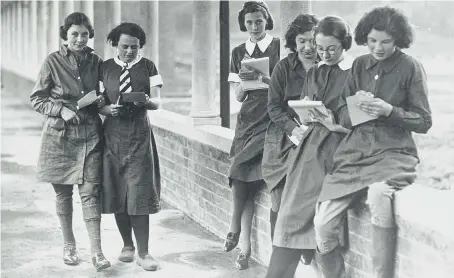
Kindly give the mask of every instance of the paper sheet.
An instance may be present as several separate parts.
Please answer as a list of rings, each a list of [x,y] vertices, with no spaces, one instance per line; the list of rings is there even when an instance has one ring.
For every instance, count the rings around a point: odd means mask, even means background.
[[[96,90],[93,90],[91,91],[85,95],[80,99],[78,100],[77,105],[77,109],[81,109],[91,104],[97,100]]]
[[[360,95],[353,95],[355,96],[350,96],[346,98],[347,105],[349,114],[351,120],[352,126],[356,126],[356,125],[376,119],[378,118],[376,117],[371,116],[365,112],[362,111],[357,105],[359,101],[366,100],[370,100],[372,97]]]

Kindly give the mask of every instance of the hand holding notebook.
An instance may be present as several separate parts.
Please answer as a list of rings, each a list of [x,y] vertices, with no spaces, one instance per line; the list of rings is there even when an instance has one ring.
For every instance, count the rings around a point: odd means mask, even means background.
[[[347,97],[346,99],[349,115],[351,120],[352,126],[355,126],[360,124],[366,122],[377,119],[379,117],[375,117],[370,115],[359,108],[358,105],[359,102],[364,101],[372,100],[373,96],[368,95],[364,94],[355,94],[357,95]]]
[[[298,100],[289,100],[288,105],[294,109],[298,114],[303,121],[310,121],[311,119],[309,112],[312,109],[314,109],[321,114],[325,116],[329,116],[329,113],[324,105],[321,101],[312,101],[305,98],[306,99]]]
[[[146,96],[144,92],[125,92],[123,93],[122,94],[122,98],[124,102],[137,102],[142,103],[146,102]]]
[[[267,57],[262,57],[264,58],[259,58],[255,59],[255,58],[243,60],[241,62],[242,68],[251,68],[259,73],[264,76],[269,77],[269,58]],[[246,91],[258,89],[268,89],[269,85],[265,83],[261,82],[257,80],[243,80],[241,82],[243,90]]]
[[[77,109],[79,110],[89,105],[90,105],[96,101],[97,101],[98,97],[97,98],[96,90],[92,90],[81,98],[81,99],[78,100],[77,105]]]

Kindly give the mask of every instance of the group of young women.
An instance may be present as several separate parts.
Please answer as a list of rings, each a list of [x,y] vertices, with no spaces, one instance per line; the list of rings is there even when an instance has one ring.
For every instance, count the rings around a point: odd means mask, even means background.
[[[341,248],[346,209],[358,198],[366,194],[371,216],[372,260],[374,277],[387,278],[393,277],[396,230],[392,204],[394,192],[412,184],[416,177],[416,166],[419,160],[412,132],[426,133],[432,125],[425,71],[419,62],[400,50],[409,47],[413,41],[413,31],[405,15],[391,7],[376,7],[362,17],[353,32],[344,20],[336,16],[327,16],[320,20],[315,15],[299,14],[288,27],[285,37],[285,46],[292,52],[280,61],[279,41],[265,32],[273,29],[273,18],[266,4],[261,1],[246,1],[238,16],[240,30],[249,32],[247,41],[233,49],[229,79],[238,101],[242,102],[231,151],[232,162],[229,175],[233,198],[233,209],[230,230],[225,238],[224,251],[231,251],[240,243],[240,252],[235,265],[240,269],[247,269],[251,250],[250,236],[254,209],[254,198],[259,189],[266,185],[271,196],[270,224],[273,247],[267,278],[282,278],[293,277],[299,261],[309,265],[315,255],[321,272],[325,278],[337,278],[346,276]],[[310,109],[308,118],[302,118],[288,105],[288,101],[303,99],[322,101],[328,113],[324,115],[315,109]],[[356,107],[370,116],[372,120],[353,126],[349,114],[346,98],[355,95],[360,96]],[[269,76],[242,64],[244,59],[269,57]],[[353,40],[359,45],[367,46],[369,53],[350,60],[345,53],[351,48]],[[243,81],[255,80],[268,85],[252,90],[243,89]],[[290,137],[296,138],[299,143],[293,143]]]
[[[229,80],[238,101],[242,102],[231,150],[232,162],[228,179],[233,193],[233,209],[230,229],[225,240],[224,251],[231,251],[240,243],[241,250],[235,264],[240,269],[247,269],[251,251],[251,229],[254,210],[254,199],[258,191],[266,186],[271,196],[270,224],[273,250],[266,278],[292,278],[300,260],[305,264],[310,264],[314,256],[324,277],[339,278],[345,274],[344,262],[340,249],[345,212],[352,203],[366,192],[371,214],[372,259],[375,277],[390,278],[393,274],[395,227],[392,205],[393,193],[411,184],[416,178],[415,168],[419,161],[412,132],[425,133],[432,127],[425,71],[419,62],[401,51],[413,42],[413,32],[407,19],[401,12],[389,7],[375,8],[363,16],[353,32],[344,20],[336,16],[327,16],[320,20],[315,15],[299,14],[289,26],[285,35],[286,47],[292,52],[280,61],[280,41],[265,32],[273,29],[274,20],[267,6],[263,1],[246,1],[238,15],[240,30],[250,33],[247,41],[233,49]],[[78,184],[84,219],[90,239],[92,263],[98,271],[111,266],[101,250],[100,223],[102,213],[113,213],[124,244],[119,256],[119,261],[128,262],[134,261],[135,249],[132,237],[134,231],[138,251],[137,264],[147,270],[157,270],[158,264],[149,253],[149,215],[160,211],[160,184],[159,161],[153,134],[147,116],[147,110],[159,109],[159,91],[163,82],[154,63],[137,53],[146,44],[146,36],[141,27],[133,23],[122,23],[107,34],[107,41],[118,51],[115,58],[103,61],[86,44],[94,35],[93,27],[85,14],[76,12],[68,16],[60,29],[60,37],[67,42],[47,57],[41,69],[30,99],[35,110],[47,116],[43,129],[38,166],[38,178],[53,185],[56,195],[56,210],[63,232],[63,261],[70,266],[80,262],[72,227],[72,199],[73,185]],[[302,118],[288,105],[288,101],[303,99],[322,101],[328,114],[311,109],[307,118]],[[352,127],[346,100],[348,96],[361,95],[358,108],[375,119]],[[242,64],[242,60],[269,57],[269,76]],[[359,45],[368,46],[369,53],[352,60],[345,55],[354,40]],[[93,104],[80,108],[77,101],[94,90],[98,96]],[[142,92],[146,95],[141,101],[131,102],[123,98],[130,92]],[[266,85],[250,90],[243,89],[242,81],[256,80]],[[106,116],[103,122],[98,114]]]
[[[101,248],[100,225],[102,213],[113,213],[124,244],[118,259],[123,262],[134,261],[135,248],[132,237],[133,230],[137,246],[137,264],[146,270],[157,270],[158,264],[149,253],[149,214],[160,212],[160,176],[157,149],[146,111],[159,108],[159,91],[163,83],[154,63],[138,54],[139,49],[146,44],[146,36],[141,27],[133,23],[123,23],[113,29],[107,36],[107,41],[118,51],[115,58],[104,61],[87,46],[88,40],[94,37],[94,30],[88,17],[82,13],[76,12],[69,15],[60,28],[60,36],[66,43],[61,46],[60,50],[50,54],[44,61],[30,99],[34,109],[47,117],[43,129],[37,171],[38,179],[52,184],[56,193],[56,210],[62,229],[64,245],[63,250],[63,262],[68,265],[78,265],[80,260],[72,227],[73,206],[72,201],[73,185],[77,183],[82,204],[82,210],[91,245],[91,261],[97,271],[110,267],[110,263],[105,257]],[[94,90],[98,96],[93,103],[85,107],[78,107],[78,101]],[[144,97],[134,102],[126,101],[125,95],[133,92],[142,92]],[[99,114],[106,116],[103,123]]]

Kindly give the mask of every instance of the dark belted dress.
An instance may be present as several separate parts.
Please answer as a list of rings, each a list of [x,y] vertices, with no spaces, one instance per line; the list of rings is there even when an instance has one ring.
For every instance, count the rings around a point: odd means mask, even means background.
[[[264,151],[262,162],[262,173],[269,192],[271,192],[272,207],[273,211],[278,211],[280,202],[280,196],[287,172],[290,152],[297,147],[287,138],[297,126],[293,118],[300,118],[292,108],[288,106],[288,101],[300,99],[306,77],[306,70],[300,61],[297,53],[290,53],[287,57],[278,62],[275,67],[272,74],[268,94],[268,111],[271,121],[268,125],[265,138]],[[272,192],[280,184],[278,192]]]
[[[392,113],[387,117],[382,117],[353,127],[351,132],[345,137],[334,154],[333,163],[333,170],[325,179],[319,201],[324,201],[339,198],[359,191],[374,183],[385,182],[397,189],[401,189],[413,183],[416,178],[416,167],[419,162],[417,148],[412,136],[412,132],[426,133],[432,125],[431,109],[429,105],[425,71],[422,65],[412,57],[396,49],[391,57],[378,63],[369,53],[355,59],[344,92],[344,96],[354,95],[358,90],[364,90],[372,93],[393,106]],[[346,115],[340,117],[342,126],[352,128],[345,101],[343,99],[339,113]]]
[[[289,165],[286,182],[282,195],[281,204],[276,224],[273,245],[281,247],[296,249],[315,249],[316,245],[313,221],[316,205],[322,186],[325,175],[331,172],[333,167],[332,156],[340,142],[344,137],[346,133],[333,132],[320,123],[310,123],[300,143],[289,159]],[[309,69],[301,98],[307,96],[311,99],[322,101],[326,108],[331,110],[337,119],[336,111],[341,98],[342,90],[345,84],[351,63],[345,60],[339,64],[331,66],[321,63]]]
[[[263,179],[262,172],[262,161],[266,130],[270,120],[267,109],[268,95],[268,89],[259,89],[246,92],[247,96],[241,107],[237,117],[237,124],[235,130],[235,134],[231,148],[230,155],[232,161],[229,172],[230,185],[232,179],[248,182],[258,181]],[[279,60],[280,39],[274,37],[266,50],[262,52],[257,44],[251,56],[247,53],[245,43],[234,48],[232,52],[231,73],[238,74],[241,67],[241,61],[244,59],[269,57],[269,71],[271,76],[274,67]]]
[[[99,71],[102,61],[100,57],[93,53],[87,46],[78,63],[76,56],[69,51],[66,45],[62,45],[59,51],[51,53],[45,60],[41,68],[30,99],[34,109],[40,113],[46,115],[46,120],[43,127],[37,167],[37,178],[42,181],[57,184],[67,184],[72,186],[76,184],[82,184],[86,181],[95,184],[100,184],[102,177],[102,123],[95,103],[77,111],[77,101],[92,90],[98,90]],[[81,121],[78,125],[67,123],[61,118],[60,113],[63,106],[76,112]]]
[[[107,116],[104,122],[104,128],[105,144],[103,160],[102,213],[117,213],[126,212],[130,215],[145,215],[160,212],[160,192],[161,188],[159,163],[156,145],[148,117],[147,108],[136,106],[132,103],[123,103],[120,97],[119,104],[124,105],[118,117]],[[158,76],[157,68],[153,62],[145,58],[141,58],[139,62],[129,68],[133,92],[144,92],[150,96],[150,86],[161,86],[162,83],[151,84],[150,77]],[[103,63],[101,69],[102,81],[107,99],[107,104],[116,103],[120,95],[119,90],[119,79],[122,67],[112,58]]]

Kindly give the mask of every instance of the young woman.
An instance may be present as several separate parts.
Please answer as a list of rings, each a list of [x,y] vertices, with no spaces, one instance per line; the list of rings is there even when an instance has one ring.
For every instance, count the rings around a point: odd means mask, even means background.
[[[38,179],[52,184],[56,194],[56,210],[61,226],[64,240],[63,257],[64,263],[70,265],[77,265],[80,261],[76,248],[76,243],[72,227],[72,219],[73,211],[72,196],[74,184],[78,184],[82,207],[83,217],[87,228],[91,246],[92,263],[98,271],[110,267],[110,264],[103,255],[101,247],[100,226],[101,216],[99,198],[99,193],[102,176],[102,169],[101,120],[98,114],[98,106],[104,105],[103,97],[99,96],[97,102],[78,110],[77,101],[93,90],[98,90],[98,78],[99,70],[102,60],[87,45],[88,40],[94,37],[94,31],[89,19],[85,14],[77,12],[69,15],[60,28],[60,36],[66,43],[61,46],[59,51],[51,53],[45,60],[30,98],[33,108],[40,113],[47,116],[43,129],[37,172]]]
[[[409,47],[413,39],[413,33],[406,17],[395,9],[388,7],[374,8],[362,17],[355,30],[355,40],[358,45],[366,45],[371,53],[355,58],[344,92],[344,96],[359,94],[363,95],[363,100],[358,105],[359,109],[377,119],[360,124],[352,127],[347,108],[344,99],[339,112],[342,126],[353,129],[340,144],[334,155],[333,161],[334,165],[332,173],[326,176],[314,219],[318,251],[320,255],[319,265],[324,277],[341,277],[345,274],[343,257],[338,248],[339,243],[337,239],[347,208],[364,189],[368,190],[367,202],[370,209],[372,228],[371,234],[372,244],[372,262],[374,270],[374,277],[387,278],[393,277],[393,269],[395,241],[395,224],[392,203],[394,192],[412,184],[416,177],[415,168],[419,161],[416,146],[411,132],[426,133],[430,128],[432,123],[425,72],[421,64],[413,58],[403,53],[400,49]]]
[[[159,98],[150,98],[150,96],[159,96],[159,90],[163,83],[155,64],[151,61],[141,56],[138,52],[146,44],[146,37],[142,28],[135,23],[122,23],[113,29],[107,36],[107,41],[117,49],[117,56],[104,62],[101,67],[101,83],[105,90],[106,101],[107,105],[101,108],[101,113],[105,115],[104,128],[105,144],[103,162],[104,175],[102,201],[103,213],[114,213],[118,228],[124,243],[119,259],[123,262],[133,262],[135,248],[131,237],[133,229],[138,249],[137,264],[146,270],[153,271],[158,268],[158,264],[150,254],[148,249],[149,239],[149,214],[160,212],[160,177],[158,156],[153,134],[148,120],[147,111],[158,109],[159,105]],[[132,92],[141,92],[145,95],[143,101],[126,102],[127,94]]]
[[[316,51],[321,58],[321,62],[309,69],[301,96],[307,99],[321,101],[329,112],[329,116],[323,117],[315,111],[311,111],[312,119],[302,119],[308,125],[301,142],[290,158],[286,183],[282,194],[281,205],[278,216],[273,244],[274,248],[266,278],[289,278],[293,277],[300,258],[303,254],[303,263],[310,264],[316,245],[314,234],[313,221],[317,201],[325,175],[332,170],[332,155],[345,134],[330,127],[337,122],[338,117],[337,110],[342,90],[351,66],[351,61],[345,57],[344,52],[350,49],[352,42],[350,29],[343,19],[332,16],[327,16],[318,23],[314,30]]]
[[[268,126],[265,139],[264,152],[262,163],[262,169],[263,177],[271,194],[272,206],[270,210],[271,238],[273,239],[275,226],[280,204],[282,191],[286,180],[290,151],[296,147],[291,141],[288,136],[294,136],[301,140],[305,129],[298,127],[299,118],[296,112],[288,106],[288,100],[299,100],[308,69],[316,63],[317,55],[315,49],[313,29],[319,20],[313,15],[305,14],[300,14],[295,19],[288,27],[285,35],[286,43],[286,47],[292,51],[288,56],[277,63],[272,73],[268,95],[268,111],[271,121]]]
[[[261,1],[246,1],[239,13],[238,19],[241,31],[247,31],[250,36],[246,42],[234,48],[232,52],[231,71],[228,82],[234,83],[233,87],[238,101],[243,102],[238,115],[237,124],[230,154],[232,161],[229,173],[229,178],[233,193],[233,209],[230,230],[225,240],[224,249],[227,253],[232,250],[238,245],[240,233],[243,233],[241,250],[235,265],[240,269],[247,269],[251,251],[251,244],[250,239],[252,222],[254,211],[254,198],[257,192],[264,184],[261,167],[266,129],[270,121],[267,110],[268,88],[249,90],[245,92],[240,82],[250,80],[259,80],[268,85],[269,79],[256,71],[243,68],[240,61],[253,58],[269,57],[269,75],[280,58],[279,48],[280,40],[267,34],[266,30],[273,30],[273,19],[266,4]]]

